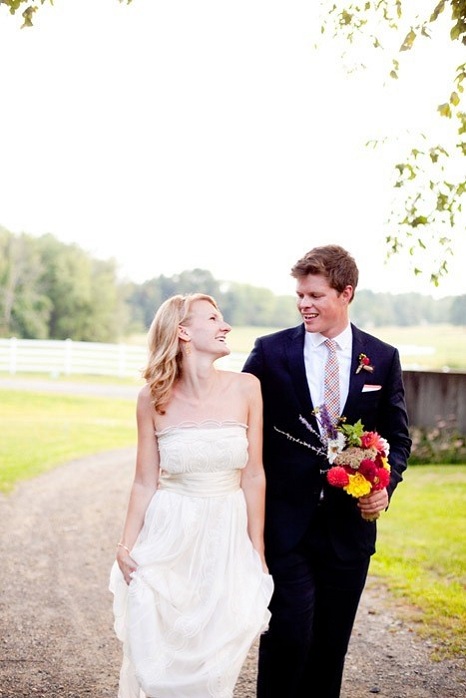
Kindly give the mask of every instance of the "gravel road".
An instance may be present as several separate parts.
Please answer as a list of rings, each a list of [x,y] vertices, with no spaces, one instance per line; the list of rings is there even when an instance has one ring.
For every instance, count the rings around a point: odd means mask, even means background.
[[[133,472],[134,449],[124,449],[72,461],[20,486],[8,496],[0,495],[0,698],[116,698],[121,647],[113,633],[112,599],[108,589],[108,577],[122,523]],[[342,698],[362,698],[376,694],[385,698],[459,698],[466,695],[466,666],[464,658],[434,663],[431,657],[433,646],[419,638],[400,606],[370,577],[359,609],[347,661]],[[235,698],[254,698],[256,647],[246,662],[235,692]]]

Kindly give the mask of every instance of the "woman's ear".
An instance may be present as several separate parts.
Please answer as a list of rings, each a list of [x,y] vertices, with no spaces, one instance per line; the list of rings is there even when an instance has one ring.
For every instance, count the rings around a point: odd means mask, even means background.
[[[180,346],[188,357],[191,353],[192,349],[191,348],[191,338],[185,327],[179,324],[178,333],[178,338],[185,344]]]
[[[183,325],[179,325],[178,330],[178,335],[179,339],[181,339],[185,341],[190,341],[190,336],[188,332],[184,326]]]

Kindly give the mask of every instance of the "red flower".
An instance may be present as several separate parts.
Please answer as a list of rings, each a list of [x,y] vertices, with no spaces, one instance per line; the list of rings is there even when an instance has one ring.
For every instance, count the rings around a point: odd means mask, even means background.
[[[380,490],[388,486],[390,479],[390,473],[385,467],[380,467],[377,472],[376,478],[373,485],[373,490]]]
[[[379,469],[373,460],[369,459],[363,459],[358,469],[358,470],[369,482],[374,483],[376,479]]]
[[[374,448],[381,454],[385,454],[387,447],[387,442],[376,432],[369,431],[371,432],[364,432],[361,436],[361,446],[365,449]]]
[[[333,466],[327,473],[327,479],[330,485],[338,487],[344,487],[349,484],[349,477],[344,467],[340,466]]]
[[[363,353],[361,353],[358,357],[359,364],[357,368],[356,373],[358,373],[363,369],[369,372],[373,372],[374,368],[371,364],[369,357]]]

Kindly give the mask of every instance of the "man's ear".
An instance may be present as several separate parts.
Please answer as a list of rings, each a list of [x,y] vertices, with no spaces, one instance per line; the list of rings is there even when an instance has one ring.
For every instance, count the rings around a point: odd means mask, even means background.
[[[341,293],[341,297],[348,303],[350,303],[352,299],[354,294],[354,290],[352,285],[347,285]]]

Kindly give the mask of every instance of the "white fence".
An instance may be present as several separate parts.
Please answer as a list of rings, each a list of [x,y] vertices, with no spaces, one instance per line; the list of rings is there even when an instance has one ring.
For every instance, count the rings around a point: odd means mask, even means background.
[[[8,339],[0,339],[0,372],[12,375],[19,373],[44,373],[55,377],[77,375],[90,375],[113,376],[123,378],[139,378],[146,362],[147,354],[145,347],[123,344],[111,344],[73,341],[69,339],[63,341],[53,340],[30,340],[12,338]],[[245,354],[234,353],[219,360],[217,365],[230,370],[240,370],[245,360]]]

